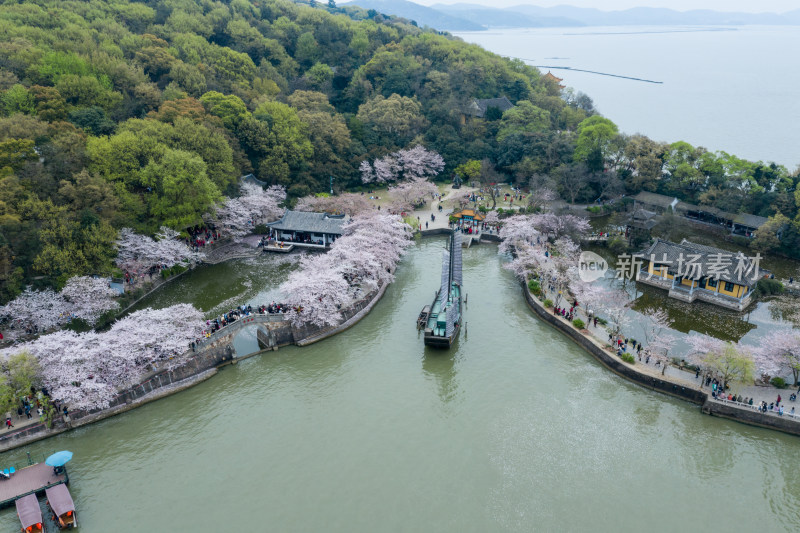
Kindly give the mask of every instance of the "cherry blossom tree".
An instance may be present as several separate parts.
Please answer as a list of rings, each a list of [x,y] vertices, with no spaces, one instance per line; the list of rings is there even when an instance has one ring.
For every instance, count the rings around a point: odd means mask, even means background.
[[[552,189],[545,187],[532,189],[526,199],[530,210],[535,213],[545,210],[547,206],[558,198],[557,194]]]
[[[404,179],[425,178],[435,177],[445,168],[445,161],[437,152],[429,150],[420,145],[417,145],[413,148],[399,151],[393,154],[402,173]]]
[[[216,213],[212,216],[207,215],[207,219],[212,220],[224,236],[230,236],[233,240],[238,242],[241,238],[252,232],[256,225],[275,220],[282,215],[283,209],[278,205],[286,199],[285,189],[281,186],[272,186],[266,189],[258,185],[248,182],[243,182],[240,186],[240,196],[236,198],[227,198],[221,205],[217,206]]]
[[[342,270],[328,261],[319,257],[308,257],[301,261],[300,269],[291,272],[288,278],[281,286],[281,290],[286,296],[291,305],[287,318],[297,324],[307,323],[317,326],[336,325],[342,320],[341,309],[350,301],[349,286],[343,275]]]
[[[531,216],[533,225],[543,234],[548,236],[555,240],[560,238],[566,236],[577,243],[591,231],[591,227],[587,219],[573,215],[565,214],[544,213]]]
[[[169,228],[162,226],[155,239],[136,233],[131,228],[123,228],[116,243],[118,254],[115,262],[121,269],[136,274],[143,274],[153,266],[163,265],[168,268],[177,264],[188,264],[204,258],[204,254],[194,251],[179,239],[179,233]]]
[[[506,253],[524,245],[531,245],[540,237],[541,233],[535,226],[531,217],[523,215],[515,215],[503,220],[503,225],[499,233],[499,235],[502,240],[499,249],[499,253]]]
[[[27,288],[16,298],[0,308],[0,324],[2,324],[4,336],[7,340],[13,341],[28,335],[41,333],[62,327],[70,318],[71,309],[69,303],[62,296],[51,289],[38,291]]]
[[[551,273],[551,280],[557,292],[556,303],[559,302],[562,296],[566,297],[571,279],[577,276],[577,267],[580,250],[579,246],[567,237],[560,237],[551,248],[551,252],[549,258],[553,266]]]
[[[497,226],[499,223],[499,216],[497,211],[492,210],[487,213],[484,219],[485,223],[492,226]]]
[[[375,181],[375,173],[371,164],[366,159],[360,163],[359,170],[361,177],[362,183],[366,184],[371,183]]]
[[[410,211],[425,204],[426,200],[439,191],[436,185],[424,178],[420,177],[416,177],[406,181],[402,182],[388,190],[389,194],[392,198],[392,209],[397,212],[406,211]]]
[[[581,280],[579,276],[574,276],[570,281],[570,290],[577,299],[579,303],[584,305],[584,311],[588,316],[590,309],[594,310],[599,308],[608,291],[603,285],[595,282],[588,282]]]
[[[110,286],[109,280],[105,278],[82,276],[77,276],[69,279],[59,295],[67,301],[73,316],[82,319],[91,325],[95,324],[97,319],[105,312],[119,308],[119,304],[115,299],[118,294]]]
[[[399,173],[399,168],[396,159],[390,155],[388,155],[380,159],[374,161],[372,177],[375,183],[381,184],[397,180]],[[362,173],[362,181],[364,177]]]
[[[620,335],[623,329],[627,328],[631,320],[628,311],[630,301],[630,297],[625,291],[615,288],[609,290],[602,301],[599,305],[601,312],[606,315],[608,322],[611,327],[611,333],[614,337]]]
[[[647,344],[646,348],[650,354],[662,363],[662,376],[665,372],[667,367],[671,361],[669,357],[669,351],[674,345],[677,339],[670,333],[670,326],[674,323],[673,319],[669,317],[668,313],[662,309],[650,309],[641,314],[645,321],[644,328],[645,340]]]
[[[334,196],[317,196],[311,195],[300,198],[295,206],[295,210],[300,211],[323,212],[342,214],[353,216],[360,213],[373,210],[374,206],[366,197],[360,194],[350,193],[344,193]]]
[[[360,163],[359,170],[363,183],[374,183],[381,184],[403,179],[428,178],[435,177],[444,169],[445,163],[442,157],[434,151],[428,150],[420,145],[412,148],[401,150],[377,159],[371,165],[367,160]]]
[[[686,356],[689,360],[717,375],[725,385],[732,382],[747,384],[752,384],[755,367],[751,348],[738,343],[727,342],[712,338],[706,335],[691,335],[687,339],[693,350]]]
[[[755,362],[758,369],[771,376],[792,374],[795,386],[800,378],[800,332],[788,328],[784,328],[771,333],[766,340],[754,349]]]
[[[108,279],[82,276],[70,278],[61,292],[57,293],[51,289],[36,291],[28,288],[14,300],[0,308],[0,323],[4,324],[4,336],[13,341],[28,335],[39,334],[62,327],[74,318],[79,318],[93,325],[104,312],[119,308],[118,302],[114,299],[118,294],[110,288]]]
[[[189,343],[200,337],[204,324],[202,312],[187,304],[181,304],[160,310],[146,309],[135,312],[115,323],[108,331],[80,333],[62,330],[0,352],[3,357],[9,357],[26,350],[37,357],[41,371],[41,381],[53,398],[65,403],[73,409],[94,409],[107,407],[120,390],[136,384],[145,373],[153,369],[155,365],[173,367],[185,361],[188,356]]]
[[[338,324],[342,319],[341,310],[384,284],[393,281],[393,272],[404,251],[410,244],[410,228],[397,216],[370,210],[354,216],[344,228],[344,234],[334,242],[327,254],[310,256],[302,259],[300,268],[292,273],[280,289],[286,296],[285,300],[293,308],[288,314],[289,319],[298,324],[310,324],[321,326]]]
[[[553,265],[544,254],[544,249],[528,245],[520,245],[516,250],[510,261],[503,266],[514,273],[519,280],[525,282],[535,274],[544,280],[550,280],[554,274]]]

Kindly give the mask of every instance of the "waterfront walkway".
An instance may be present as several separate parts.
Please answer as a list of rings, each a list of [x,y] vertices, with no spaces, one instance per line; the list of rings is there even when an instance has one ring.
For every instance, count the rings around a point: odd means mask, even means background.
[[[779,394],[785,411],[783,416],[778,414],[778,410],[768,412],[764,415],[778,417],[782,416],[800,421],[800,401],[791,402],[789,398],[790,394],[796,391],[792,388],[778,389],[773,386],[745,385],[736,384],[730,387],[728,391],[744,398],[753,398],[753,405],[715,398],[711,396],[712,388],[704,384],[704,375],[702,371],[697,377],[695,372],[683,369],[670,364],[664,371],[663,363],[656,364],[657,359],[653,356],[648,364],[646,360],[646,356],[643,349],[640,360],[635,351],[631,350],[629,345],[627,352],[636,358],[636,362],[633,366],[639,372],[655,378],[678,384],[678,385],[707,393],[709,401],[732,405],[742,409],[757,411],[758,406],[764,401],[768,405],[776,401]],[[586,314],[583,308],[578,307],[575,311],[573,319],[578,318],[584,321],[587,325],[583,332],[598,344],[606,346],[606,350],[616,358],[616,352],[608,341],[608,331],[605,326],[599,324],[595,327]],[[573,327],[569,321],[559,315],[555,317],[567,327]],[[795,414],[791,414],[791,408],[795,407]],[[543,288],[545,292],[545,299],[547,289]],[[560,305],[569,305],[567,302]],[[547,310],[552,313],[552,309]]]

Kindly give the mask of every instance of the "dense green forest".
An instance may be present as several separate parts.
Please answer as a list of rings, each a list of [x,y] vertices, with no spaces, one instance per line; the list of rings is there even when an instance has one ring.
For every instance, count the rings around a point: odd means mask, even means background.
[[[554,188],[565,200],[586,202],[646,190],[675,194],[687,200],[768,216],[780,213],[793,222],[780,247],[797,251],[796,175],[775,164],[752,163],[678,142],[669,146],[644,137],[621,135],[612,121],[595,114],[589,97],[561,90],[555,81],[519,61],[506,59],[404,20],[353,7],[337,8],[333,2],[300,5],[284,0],[181,0],[111,1],[7,0],[0,4],[0,231],[0,304],[30,284],[60,286],[72,275],[111,273],[117,232],[123,226],[150,234],[163,224],[181,230],[196,224],[223,197],[237,194],[237,177],[251,172],[263,181],[286,186],[290,199],[326,190],[331,175],[338,190],[360,187],[359,163],[419,143],[440,153],[446,161],[445,180],[463,163],[480,161],[484,179],[509,179],[526,186]],[[508,97],[516,106],[502,114],[492,107],[481,120],[461,113],[473,98]]]

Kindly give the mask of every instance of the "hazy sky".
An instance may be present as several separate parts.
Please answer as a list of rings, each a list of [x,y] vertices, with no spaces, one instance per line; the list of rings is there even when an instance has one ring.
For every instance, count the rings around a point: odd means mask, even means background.
[[[664,7],[683,11],[693,9],[709,9],[717,11],[768,12],[785,12],[800,8],[799,0],[559,0],[410,0],[416,3],[430,6],[436,4],[470,3],[496,7],[507,7],[515,5],[527,4],[546,7],[558,5],[570,5],[580,7],[591,7],[607,11],[637,7]]]

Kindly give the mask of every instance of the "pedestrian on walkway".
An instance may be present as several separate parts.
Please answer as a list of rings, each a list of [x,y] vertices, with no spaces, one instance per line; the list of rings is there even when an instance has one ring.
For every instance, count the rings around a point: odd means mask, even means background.
[[[7,430],[13,427],[11,415],[10,413],[7,413],[6,422]]]

